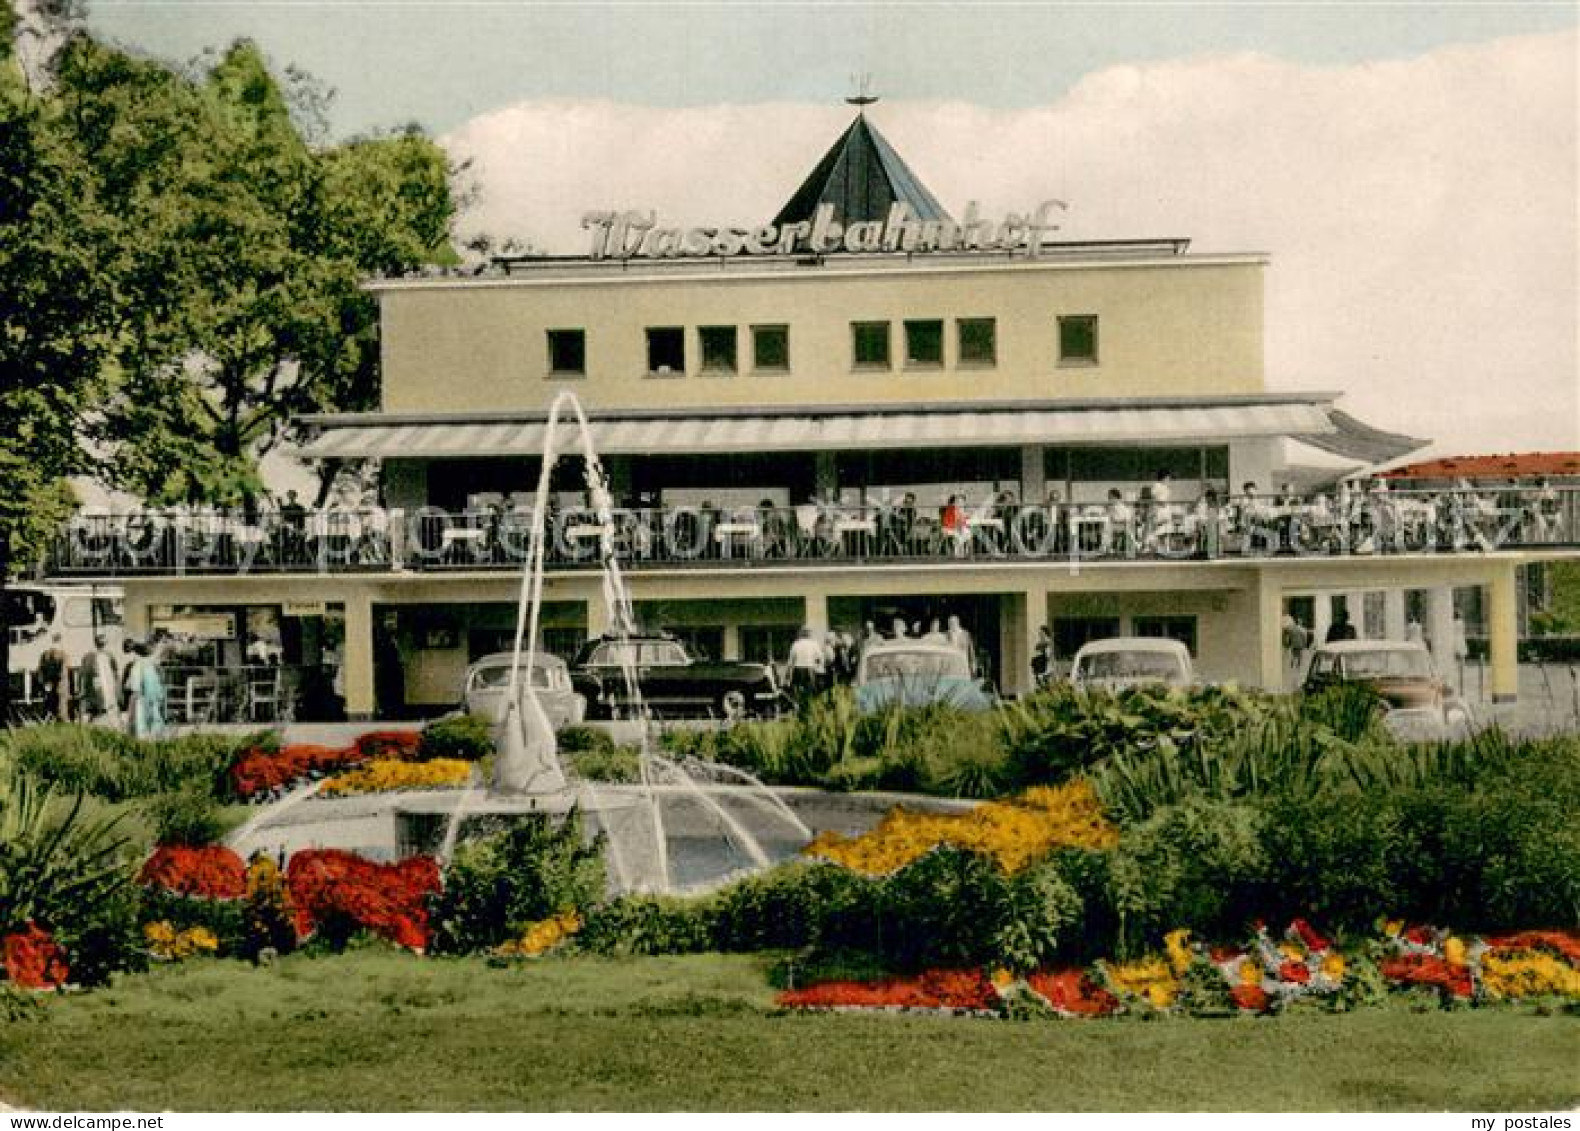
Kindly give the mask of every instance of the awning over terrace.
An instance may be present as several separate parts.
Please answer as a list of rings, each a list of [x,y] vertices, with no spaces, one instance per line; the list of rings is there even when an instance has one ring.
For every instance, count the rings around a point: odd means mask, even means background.
[[[1334,453],[1376,463],[1415,451],[1426,441],[1379,432],[1332,408],[1331,399],[1273,395],[1212,400],[1034,403],[909,406],[844,406],[815,409],[707,410],[589,414],[594,446],[601,454],[692,454],[1084,444],[1169,444],[1260,437],[1292,437]],[[542,452],[548,426],[544,414],[485,417],[413,417],[373,414],[308,417],[301,422],[314,431],[300,453],[307,458],[402,458],[534,455]],[[560,451],[574,441],[570,426],[561,422]]]

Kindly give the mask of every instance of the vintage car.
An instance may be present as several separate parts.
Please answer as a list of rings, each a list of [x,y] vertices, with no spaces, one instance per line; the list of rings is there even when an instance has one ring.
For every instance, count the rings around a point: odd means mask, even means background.
[[[712,662],[693,658],[682,641],[663,634],[637,634],[624,639],[607,636],[585,642],[571,663],[571,679],[576,691],[585,697],[590,718],[611,718],[624,713],[628,706],[626,667],[634,672],[642,701],[654,714],[662,717],[695,716],[734,719],[777,715],[788,703],[771,664],[732,661]]]
[[[1181,641],[1160,637],[1117,637],[1088,642],[1077,651],[1070,670],[1070,681],[1075,687],[1115,690],[1133,686],[1158,684],[1174,687],[1189,687],[1196,681],[1188,648]]]
[[[858,708],[865,713],[873,713],[894,705],[910,707],[945,704],[968,710],[988,709],[993,705],[994,697],[984,681],[973,676],[970,657],[954,645],[906,639],[876,641],[867,647],[858,661],[854,684]]]
[[[566,663],[557,656],[537,652],[531,667],[531,686],[555,731],[583,722],[587,701],[573,689]],[[463,706],[468,713],[480,715],[491,720],[498,718],[501,712],[512,665],[512,653],[502,652],[485,656],[468,667],[463,684]],[[517,677],[519,685],[525,677],[524,669]]]
[[[1474,727],[1472,708],[1437,675],[1429,650],[1420,642],[1373,640],[1350,640],[1326,643],[1315,648],[1302,689],[1310,693],[1338,683],[1360,683],[1373,688],[1386,707],[1385,724],[1399,737],[1432,739],[1466,734]]]

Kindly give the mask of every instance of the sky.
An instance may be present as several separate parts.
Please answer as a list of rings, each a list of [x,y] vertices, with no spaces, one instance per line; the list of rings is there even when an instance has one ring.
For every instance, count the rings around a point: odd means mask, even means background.
[[[1373,425],[1435,440],[1427,455],[1580,447],[1577,7],[1563,4],[553,4],[429,2],[89,2],[96,35],[177,62],[246,35],[280,66],[293,62],[334,88],[330,132],[338,138],[416,121],[470,166],[477,199],[459,226],[565,253],[583,250],[580,214],[591,207],[650,207],[674,222],[757,222],[772,214],[848,122],[856,75],[867,74],[881,101],[868,113],[946,208],[958,215],[974,199],[987,215],[1064,199],[1065,239],[1190,236],[1194,250],[1267,252],[1266,353],[1270,388],[1343,390],[1342,406]]]

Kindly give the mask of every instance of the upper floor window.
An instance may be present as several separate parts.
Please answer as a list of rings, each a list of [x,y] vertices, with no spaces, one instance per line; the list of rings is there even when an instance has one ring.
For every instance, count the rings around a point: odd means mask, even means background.
[[[906,349],[905,364],[909,367],[941,367],[943,363],[943,322],[939,320],[918,320],[904,322]]]
[[[682,327],[647,328],[648,373],[652,375],[682,375],[686,372],[685,353],[685,333]]]
[[[787,371],[790,367],[789,344],[789,328],[785,325],[761,325],[752,327],[754,369],[760,371]]]
[[[1058,317],[1059,345],[1059,363],[1063,365],[1089,365],[1098,363],[1098,319],[1095,314]]]
[[[700,327],[698,332],[701,350],[701,366],[703,371],[734,373],[737,369],[737,329],[733,326],[715,326],[711,327]]]
[[[856,368],[890,368],[890,324],[886,322],[852,322],[853,363]]]
[[[958,320],[958,356],[960,365],[996,365],[996,321],[992,318],[964,318]]]
[[[547,340],[549,371],[551,375],[586,375],[585,331],[581,329],[552,329],[547,331]]]

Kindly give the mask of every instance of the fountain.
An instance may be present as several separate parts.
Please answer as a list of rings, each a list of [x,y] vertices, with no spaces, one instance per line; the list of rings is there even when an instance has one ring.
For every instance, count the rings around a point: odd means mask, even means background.
[[[744,871],[767,868],[775,857],[790,854],[812,839],[811,831],[784,801],[751,775],[737,768],[670,759],[654,750],[652,718],[642,700],[632,647],[617,648],[625,686],[625,719],[634,724],[639,741],[639,783],[632,785],[603,784],[569,777],[559,759],[556,737],[529,678],[538,645],[546,537],[545,518],[562,412],[568,407],[578,430],[589,502],[599,529],[598,556],[607,621],[616,642],[628,641],[636,621],[616,552],[614,506],[583,408],[573,393],[564,390],[551,404],[518,605],[508,694],[492,729],[496,750],[491,780],[475,778],[457,797],[432,796],[399,800],[392,807],[394,852],[421,839],[413,830],[442,822],[437,852],[442,860],[450,859],[470,820],[498,821],[533,813],[559,817],[577,809],[605,839],[612,891],[672,892],[714,886]],[[315,784],[251,820],[231,842],[240,852],[263,846],[262,831],[317,790]],[[317,843],[310,834],[298,842]]]

